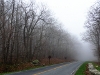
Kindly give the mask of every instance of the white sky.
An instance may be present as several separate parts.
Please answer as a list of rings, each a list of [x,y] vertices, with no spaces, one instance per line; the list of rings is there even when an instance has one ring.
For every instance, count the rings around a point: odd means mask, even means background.
[[[87,14],[90,8],[96,1],[97,0],[35,0],[38,4],[42,2],[44,5],[47,5],[51,11],[52,12],[53,12],[56,18],[63,24],[63,28],[68,31],[75,35],[76,36],[80,39],[81,38],[80,34],[84,32],[85,32],[84,26],[84,22],[85,24]],[[81,52],[80,50],[81,54],[83,53],[83,55],[83,56],[82,55],[83,59],[84,57],[83,57],[84,55],[85,54],[85,58],[86,58],[89,57],[88,59],[90,59],[90,57],[94,57],[93,56],[92,52],[90,55],[89,53],[91,52],[89,44],[85,43],[85,46],[84,43],[82,43],[83,47],[81,48],[83,48]],[[25,0],[23,1],[27,1],[29,0]]]
[[[41,2],[47,5],[55,15],[60,22],[64,25],[64,29],[65,29],[74,34],[79,36],[80,34],[81,33],[85,31],[84,27],[83,29],[84,23],[86,20],[86,16],[88,11],[90,7],[91,6],[97,1],[95,0],[36,0],[37,2]]]
[[[90,8],[96,1],[97,0],[36,0],[37,2],[41,2],[45,4],[49,7],[56,17],[64,26],[63,26],[65,30],[67,30],[76,36],[80,39],[81,39],[81,38],[80,34],[84,32],[85,32],[84,26],[84,22],[85,24],[87,14]],[[88,60],[92,60],[93,57],[94,59],[93,52],[90,50],[92,49],[90,45],[87,43],[83,43],[82,41],[82,46],[79,51],[79,54],[82,55],[78,57],[81,57],[78,59]]]

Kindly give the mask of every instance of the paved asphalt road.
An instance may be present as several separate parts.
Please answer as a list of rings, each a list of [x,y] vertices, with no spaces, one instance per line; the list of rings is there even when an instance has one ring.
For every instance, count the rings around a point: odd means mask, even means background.
[[[30,70],[19,72],[13,73],[8,75],[74,75],[74,73],[79,67],[83,62],[72,62],[70,63],[66,62],[68,63],[63,63],[54,65],[41,68]]]

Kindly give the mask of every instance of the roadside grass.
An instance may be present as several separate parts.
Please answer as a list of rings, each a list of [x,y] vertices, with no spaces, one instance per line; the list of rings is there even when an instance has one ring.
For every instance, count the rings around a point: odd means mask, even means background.
[[[69,60],[60,59],[56,58],[52,58],[50,61],[50,65],[48,59],[48,58],[43,58],[45,59],[40,59],[41,64],[39,65],[35,65],[35,66],[31,63],[33,62],[21,62],[18,64],[10,65],[0,64],[0,75],[5,75],[6,74],[18,72],[23,71],[34,69],[43,67],[52,65],[61,63],[71,61]],[[4,69],[7,67],[7,70]]]
[[[86,66],[88,63],[89,62],[84,62],[79,68],[76,72],[75,75],[85,75],[86,67]]]
[[[95,63],[92,63],[96,69],[100,71],[100,63],[99,65]]]
[[[36,69],[41,68],[48,66],[56,65],[54,64],[47,64],[49,65],[41,66],[41,65],[33,67],[34,68],[29,68],[19,71],[9,72],[4,73],[0,73],[0,75],[4,75],[11,74],[18,72],[22,72],[20,71],[25,72],[24,71]],[[60,64],[60,63],[59,62],[59,64]]]
[[[28,68],[20,71],[8,72],[4,73],[0,73],[0,75],[12,74],[13,73],[24,71],[35,69],[43,67],[46,67],[44,66],[36,66],[32,68]],[[47,66],[47,65],[46,64],[46,66]]]

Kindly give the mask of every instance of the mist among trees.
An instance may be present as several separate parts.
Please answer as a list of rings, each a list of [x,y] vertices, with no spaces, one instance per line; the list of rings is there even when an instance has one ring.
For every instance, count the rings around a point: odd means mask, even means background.
[[[97,57],[99,62],[100,60],[100,1],[97,1],[92,7],[91,5],[90,11],[89,9],[87,20],[85,26],[87,30],[87,32],[85,34],[85,38],[83,38],[87,41],[91,42],[93,46],[94,50],[93,48],[94,51],[94,53]]]
[[[0,0],[0,63],[5,64],[16,64],[22,62],[30,62],[34,60],[32,59],[38,59],[48,58],[48,56],[52,56],[50,57],[55,58],[65,59],[63,58],[69,59],[73,59],[76,55],[75,49],[76,49],[75,45],[76,41],[73,36],[69,33],[64,31],[62,28],[61,22],[60,24],[57,20],[58,19],[55,19],[48,8],[42,5],[39,7],[35,3],[26,4],[20,0],[21,1],[11,0]]]

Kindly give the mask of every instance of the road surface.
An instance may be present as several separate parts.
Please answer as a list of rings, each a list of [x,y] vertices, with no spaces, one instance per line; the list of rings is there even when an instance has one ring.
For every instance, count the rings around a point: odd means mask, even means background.
[[[74,73],[79,67],[83,62],[72,62],[70,63],[63,63],[54,65],[41,68],[30,70],[18,72],[10,74],[6,74],[9,75],[74,75]]]

